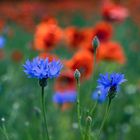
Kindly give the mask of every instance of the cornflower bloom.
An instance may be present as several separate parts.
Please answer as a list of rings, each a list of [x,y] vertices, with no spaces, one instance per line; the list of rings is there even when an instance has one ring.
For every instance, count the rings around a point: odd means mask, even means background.
[[[4,37],[2,36],[0,36],[0,48],[3,48],[5,45],[5,41],[6,41]]]
[[[54,61],[49,62],[48,58],[44,59],[37,57],[32,60],[34,61],[31,61],[27,60],[26,63],[22,66],[24,67],[24,71],[28,76],[30,78],[36,78],[40,80],[42,79],[46,79],[50,78],[50,79],[58,77],[63,66],[62,65],[60,61],[58,60],[59,61],[52,60]]]
[[[66,90],[64,91],[56,91],[53,97],[53,101],[58,104],[62,105],[68,103],[74,103],[76,100],[77,93],[76,90]]]
[[[98,88],[93,92],[92,97],[92,99],[98,101],[96,102],[101,103],[105,102],[107,96],[106,95],[103,91],[103,89],[98,89]]]
[[[113,99],[118,91],[121,84],[126,81],[125,76],[124,78],[124,74],[117,73],[113,73],[109,75],[108,73],[104,74],[100,74],[100,76],[98,80],[97,79],[98,84],[98,88],[101,89],[102,93],[100,94],[106,94],[106,96],[108,96],[110,100]]]
[[[45,99],[44,94],[44,88],[47,84],[47,81],[50,77],[50,79],[58,77],[63,66],[59,60],[58,61],[54,60],[50,62],[49,62],[48,58],[44,59],[42,59],[38,57],[35,58],[31,61],[27,60],[25,64],[23,65],[24,69],[24,71],[28,76],[30,78],[35,78],[39,79],[39,83],[41,87],[41,93],[42,97],[41,95],[42,103],[42,113],[44,121],[45,127],[46,132],[45,135],[47,138],[47,140],[49,140],[49,135],[47,126],[46,113]]]
[[[107,105],[104,117],[99,130],[99,134],[98,137],[100,136],[101,132],[101,131],[103,128],[105,122],[109,113],[111,102],[112,100],[116,95],[119,89],[121,84],[126,81],[125,76],[124,78],[124,74],[117,73],[113,73],[109,75],[108,73],[104,74],[100,74],[100,76],[98,80],[97,79],[98,84],[97,88],[100,89],[101,93],[99,95],[96,99],[99,101],[105,101],[105,100],[107,96],[109,100],[108,101],[108,105]]]

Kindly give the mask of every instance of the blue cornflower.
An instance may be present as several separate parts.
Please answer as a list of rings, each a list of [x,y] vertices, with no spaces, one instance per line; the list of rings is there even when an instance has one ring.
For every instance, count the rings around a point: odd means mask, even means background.
[[[5,45],[6,40],[5,39],[3,36],[0,36],[0,48],[3,48]]]
[[[107,96],[105,91],[104,93],[104,90],[100,88],[98,88],[93,92],[92,97],[93,100],[96,100],[100,103],[102,103],[106,100]]]
[[[119,86],[124,82],[126,81],[125,76],[124,78],[124,74],[117,73],[113,73],[109,75],[107,72],[106,74],[102,75],[104,74],[100,74],[100,76],[98,80],[97,79],[98,85],[97,89],[98,88],[103,90],[101,91],[108,96],[109,96],[110,99],[114,98],[114,97],[118,91],[119,90]]]
[[[40,80],[43,79],[53,78],[58,77],[63,66],[61,62],[59,61],[54,60],[51,62],[49,62],[48,58],[44,59],[42,59],[38,57],[35,58],[31,61],[27,60],[23,66],[24,67],[24,71],[28,76],[30,78],[36,78]]]
[[[75,102],[76,100],[77,94],[75,90],[65,90],[67,91],[59,92],[58,91],[56,92],[55,93],[53,97],[53,101],[58,104],[71,103]]]
[[[49,67],[48,73],[48,77],[51,78],[58,77],[60,73],[60,71],[62,68],[63,67],[60,61],[57,61],[53,60],[50,64],[49,62],[48,69]]]

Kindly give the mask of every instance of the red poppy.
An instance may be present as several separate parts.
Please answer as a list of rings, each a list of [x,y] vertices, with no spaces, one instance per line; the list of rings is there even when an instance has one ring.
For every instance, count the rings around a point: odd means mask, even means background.
[[[108,61],[115,61],[121,64],[124,64],[126,60],[123,49],[119,43],[111,42],[107,42],[105,43],[101,43],[100,46],[97,51],[97,61],[107,60]]]
[[[94,36],[97,36],[98,38],[101,42],[108,41],[110,38],[111,40],[113,29],[111,25],[112,24],[110,24],[106,22],[100,22],[96,24],[94,30],[93,28],[93,33],[92,38],[92,40]]]
[[[4,50],[2,49],[0,49],[0,60],[2,60],[5,56]]]
[[[63,71],[60,76],[56,79],[55,86],[55,91],[59,91],[62,92],[66,90],[75,90],[76,89],[76,85],[73,72],[74,71],[68,70],[64,71]]]
[[[110,21],[117,21],[121,22],[122,21],[128,17],[128,10],[126,8],[119,4],[107,3],[109,4],[105,4],[102,8],[102,14],[105,20]]]
[[[16,62],[20,62],[23,58],[23,55],[21,51],[17,50],[13,51],[11,55],[11,59]]]
[[[51,20],[45,21],[44,21],[38,25],[35,33],[34,41],[34,45],[35,49],[41,51],[46,50],[50,50],[54,48],[57,43],[59,43],[62,37],[62,30],[61,30],[59,26],[58,28],[57,22],[52,21],[52,18]]]
[[[91,74],[92,76],[93,68],[93,62],[94,64],[93,59],[93,54],[89,51],[85,49],[86,50],[81,50],[74,55],[72,59],[67,62],[66,61],[66,66],[67,66],[74,71],[77,69],[81,72],[81,77],[82,79],[85,78],[87,79],[90,78]]]
[[[5,24],[5,21],[1,19],[0,20],[0,33],[3,29]]]
[[[65,31],[66,36],[65,37],[67,44],[68,42],[69,47],[73,48],[71,49],[76,49],[80,47],[81,45],[82,44],[87,41],[88,37],[88,33],[86,29],[80,29],[82,30],[75,28],[77,27],[68,27]]]
[[[44,59],[48,58],[50,62],[51,61],[53,60],[56,59],[54,60],[58,59],[56,55],[44,52],[43,52],[39,54],[39,57]]]
[[[54,98],[55,96],[55,101],[54,101],[56,105],[60,107],[62,111],[64,111],[71,108],[75,98],[76,98],[76,82],[74,78],[73,71],[69,70],[65,70],[67,71],[63,71],[59,77],[57,79],[55,83],[55,88],[54,86],[55,91]],[[57,96],[55,95],[58,94]]]

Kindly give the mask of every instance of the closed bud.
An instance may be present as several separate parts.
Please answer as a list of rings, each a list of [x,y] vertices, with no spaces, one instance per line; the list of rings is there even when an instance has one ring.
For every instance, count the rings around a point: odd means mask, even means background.
[[[92,119],[91,116],[87,116],[86,120],[88,123],[92,123]]]
[[[80,80],[79,79],[81,76],[81,74],[79,70],[77,68],[74,73],[74,76],[76,80]]]
[[[93,39],[92,44],[93,47],[96,52],[97,47],[98,48],[100,44],[100,42],[97,36],[96,35]]]

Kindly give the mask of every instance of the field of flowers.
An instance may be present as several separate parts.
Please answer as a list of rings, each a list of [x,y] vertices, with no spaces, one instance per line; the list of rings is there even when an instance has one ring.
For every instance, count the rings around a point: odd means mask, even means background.
[[[8,2],[0,3],[0,140],[92,140],[140,140],[140,99],[139,95],[140,89],[140,14],[140,4],[139,0],[130,0],[124,2],[113,0],[104,0],[100,1],[96,0],[91,0],[87,2],[82,0],[76,1],[55,1],[43,3],[39,2],[16,2],[12,3]]]

